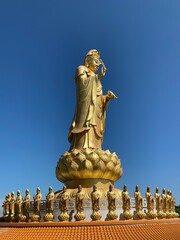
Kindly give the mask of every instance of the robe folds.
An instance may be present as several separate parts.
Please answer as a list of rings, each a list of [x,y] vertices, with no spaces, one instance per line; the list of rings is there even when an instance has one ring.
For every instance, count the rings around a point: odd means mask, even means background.
[[[77,69],[75,78],[76,86],[76,107],[74,116],[73,121],[71,125],[68,137],[68,139],[72,145],[70,149],[101,148],[103,137],[105,124],[105,120],[106,110],[107,104],[106,97],[102,95],[102,86],[97,74],[93,72],[85,66],[79,66]]]

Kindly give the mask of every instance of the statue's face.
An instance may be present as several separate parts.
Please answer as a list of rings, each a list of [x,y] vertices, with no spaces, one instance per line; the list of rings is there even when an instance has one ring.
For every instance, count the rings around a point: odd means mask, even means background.
[[[94,56],[95,57],[91,57],[88,62],[89,64],[89,68],[94,72],[96,72],[98,70],[100,62],[99,63],[99,58]]]
[[[81,184],[80,186],[79,184],[78,191],[81,192],[82,188]]]

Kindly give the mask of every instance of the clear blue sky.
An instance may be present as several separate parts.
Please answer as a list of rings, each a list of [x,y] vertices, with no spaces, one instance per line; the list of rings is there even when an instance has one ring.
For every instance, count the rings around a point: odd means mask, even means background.
[[[62,188],[62,184],[55,178],[55,170],[58,159],[69,147],[67,136],[74,112],[75,102],[75,89],[74,76],[77,66],[82,64],[84,57],[88,50],[93,49],[99,50],[107,68],[107,73],[103,81],[104,94],[110,89],[118,96],[118,100],[113,102],[109,105],[103,149],[109,149],[116,152],[121,159],[124,175],[115,185],[121,189],[126,183],[131,196],[133,196],[135,185],[139,184],[143,197],[148,184],[154,194],[155,187],[171,189],[179,206],[180,202],[180,13],[180,0],[174,0],[112,0],[87,1],[81,0],[76,1],[42,0],[1,0],[0,5],[0,151],[1,171],[0,198],[3,199],[8,192],[21,190],[23,196],[26,188],[30,189],[31,195],[35,194],[36,188],[40,186],[44,197],[51,184],[55,192]]]

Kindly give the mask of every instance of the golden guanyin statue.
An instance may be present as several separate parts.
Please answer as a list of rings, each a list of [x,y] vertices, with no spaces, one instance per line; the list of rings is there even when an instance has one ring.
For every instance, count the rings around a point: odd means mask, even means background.
[[[6,219],[9,215],[9,210],[10,198],[10,194],[7,194],[5,197],[5,201],[4,201],[2,206],[3,208],[3,215]]]
[[[172,197],[170,193],[170,190],[167,190],[166,195],[166,218],[172,218],[173,217],[171,213],[172,205]]]
[[[32,222],[36,222],[40,221],[41,217],[40,212],[41,208],[40,210],[41,204],[42,196],[39,186],[36,191],[36,195],[33,197],[34,201],[34,212],[32,216],[31,215],[31,220]]]
[[[118,218],[118,216],[115,210],[116,210],[116,202],[115,204],[116,199],[116,195],[114,191],[113,192],[113,188],[114,188],[112,184],[110,184],[109,187],[109,191],[107,193],[108,208],[108,212],[106,217],[108,221],[109,220],[114,220]]]
[[[166,217],[166,214],[162,211],[163,207],[162,206],[163,202],[159,192],[159,188],[157,186],[154,196],[156,203],[156,208],[157,216],[160,220],[161,219]]]
[[[154,211],[154,199],[151,194],[149,185],[147,188],[146,194],[144,195],[146,195],[147,209],[148,210],[147,214],[147,218],[152,219],[156,218],[157,215],[156,214]]]
[[[71,149],[94,149],[101,148],[104,134],[106,113],[107,106],[110,99],[117,98],[110,90],[107,95],[103,95],[102,89],[101,80],[105,75],[106,71],[106,68],[103,62],[100,58],[100,53],[96,50],[90,50],[87,54],[84,61],[84,65],[78,66],[75,77],[76,89],[76,108],[73,121],[70,130],[68,138],[71,144]],[[100,65],[102,66],[99,74],[96,73]]]
[[[100,220],[102,216],[99,211],[100,207],[99,206],[100,195],[98,190],[97,189],[96,185],[93,186],[93,191],[91,192],[91,196],[92,208],[93,212],[92,212],[91,216],[90,216],[93,221],[98,220]]]
[[[16,221],[20,221],[20,216],[22,213],[22,196],[20,192],[20,190],[18,190],[17,193],[17,195],[15,203],[15,215]]]
[[[132,213],[130,211],[130,196],[127,190],[127,186],[125,184],[123,189],[122,196],[122,206],[123,210],[122,217],[123,219],[127,219],[127,220],[132,218]]]
[[[25,193],[25,197],[23,198],[22,207],[22,215],[23,213],[22,217],[22,221],[24,221],[28,222],[29,220],[30,203],[31,198],[30,194],[29,189],[26,189]]]
[[[11,195],[9,206],[9,213],[11,218],[13,219],[13,218],[15,214],[15,202],[16,200],[14,192],[12,192]]]
[[[82,187],[80,184],[78,187],[78,190],[76,194],[75,199],[76,213],[74,217],[76,221],[83,221],[85,219],[84,208],[84,200],[85,196],[83,190],[82,192]]]
[[[46,213],[44,217],[44,220],[47,221],[52,221],[54,218],[53,212],[54,210],[54,204],[55,198],[54,193],[51,186],[49,187],[49,191],[47,195],[46,196]]]
[[[161,197],[162,199],[162,206],[163,212],[165,215],[166,218],[166,209],[167,211],[166,204],[167,206],[166,201],[166,197],[165,188],[164,190],[163,188]]]
[[[135,219],[139,220],[140,219],[144,219],[146,215],[145,214],[143,211],[143,200],[141,194],[139,190],[139,186],[137,185],[136,185],[134,194],[135,202],[135,210],[136,208],[135,217],[134,215]]]
[[[68,194],[66,186],[64,186],[63,189],[64,190],[60,193],[59,200],[60,215],[58,217],[59,221],[68,221],[69,219],[68,208],[69,194]]]
[[[117,98],[112,91],[108,91],[106,95],[103,95],[101,80],[105,75],[107,70],[103,62],[100,57],[100,53],[94,49],[87,53],[84,60],[84,64],[79,66],[76,71],[75,77],[76,91],[76,106],[73,120],[69,130],[68,139],[70,143],[70,149],[61,156],[56,168],[56,177],[65,184],[68,189],[74,189],[78,188],[78,185],[82,185],[86,196],[90,198],[92,186],[97,185],[100,195],[106,197],[109,184],[112,184],[122,176],[122,170],[120,161],[116,153],[112,153],[108,150],[102,150],[102,145],[105,128],[106,113],[109,101]],[[115,194],[119,197],[121,197],[121,191],[117,189],[114,189]],[[75,197],[76,191],[69,191],[71,197]]]

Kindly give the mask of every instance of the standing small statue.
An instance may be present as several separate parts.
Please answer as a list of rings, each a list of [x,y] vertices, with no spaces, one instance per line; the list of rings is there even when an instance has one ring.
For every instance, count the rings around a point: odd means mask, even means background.
[[[102,90],[101,79],[105,76],[106,68],[103,62],[100,58],[100,53],[96,50],[90,50],[87,54],[84,61],[84,65],[78,66],[75,77],[76,89],[76,109],[73,121],[70,129],[68,138],[71,144],[71,149],[80,149],[89,148],[94,149],[101,148],[104,132],[105,126],[106,110],[110,99],[117,98],[110,90],[107,95],[103,95]],[[101,69],[99,74],[96,73],[101,64]]]
[[[170,194],[171,194],[171,199],[172,203],[171,204],[172,208],[171,213],[172,211],[172,217],[174,218],[178,218],[179,216],[179,215],[175,210],[175,206],[176,204],[175,199],[172,195],[172,191]]]
[[[22,209],[22,197],[19,189],[17,192],[17,195],[15,203],[15,215],[16,221],[20,222],[18,221],[20,221],[20,217],[22,213],[21,211]]]
[[[109,186],[109,191],[107,193],[108,209],[109,210],[106,217],[107,220],[113,220],[117,219],[118,215],[115,210],[116,210],[116,203],[115,205],[116,196],[113,190],[113,186],[111,183]]]
[[[78,192],[76,193],[75,200],[76,209],[76,213],[74,217],[76,221],[83,221],[85,219],[84,208],[84,198],[85,198],[84,194],[82,190],[82,186],[80,184],[78,187]]]
[[[14,221],[15,209],[15,202],[16,200],[14,192],[13,193],[12,191],[10,200],[9,205],[9,214],[11,222],[13,219]]]
[[[42,196],[39,186],[36,191],[37,192],[35,196],[33,197],[34,201],[34,212],[32,216],[31,215],[31,220],[32,222],[36,222],[40,221],[41,217],[40,213],[40,209]]]
[[[51,186],[49,188],[49,192],[46,196],[46,213],[44,217],[44,220],[47,221],[53,221],[54,217],[53,213],[54,207],[54,193]]]
[[[166,218],[172,218],[171,209],[171,199],[170,190],[167,190],[166,197]]]
[[[139,189],[138,185],[137,184],[135,190],[134,194],[135,202],[135,206],[136,210],[134,218],[138,220],[139,219],[144,219],[146,215],[145,214],[142,210],[143,210],[143,200],[140,192]]]
[[[100,220],[102,216],[99,211],[100,207],[99,208],[99,203],[100,195],[98,190],[97,189],[96,185],[93,185],[93,191],[91,193],[92,209],[93,211],[91,215],[90,216],[93,221]]]
[[[158,186],[156,189],[155,195],[154,193],[154,197],[156,202],[156,207],[157,217],[160,219],[167,217],[166,216],[163,212],[162,209],[162,203],[163,205],[162,201],[163,203],[161,196],[160,197]]]
[[[122,218],[127,220],[132,218],[132,213],[130,211],[130,196],[127,190],[127,186],[125,184],[123,190],[122,194],[123,210]]]
[[[163,188],[161,197],[162,199],[162,206],[163,212],[165,215],[166,218],[166,212],[167,208],[166,203],[166,197],[165,188],[164,190]]]
[[[28,222],[29,220],[30,203],[30,194],[29,189],[26,189],[25,193],[25,197],[23,198],[22,209],[23,217],[22,215],[21,221],[25,221]]]
[[[68,194],[66,186],[65,187],[64,185],[63,190],[60,194],[59,202],[60,214],[58,217],[59,221],[68,221],[69,217],[68,210],[68,208],[69,194]]]
[[[10,199],[10,197],[11,199],[10,194],[7,194],[5,198],[5,202],[4,200],[2,207],[3,207],[3,216],[6,220],[7,219],[9,215],[9,211]]]
[[[146,194],[147,208],[148,212],[147,213],[147,218],[152,219],[156,218],[157,215],[156,214],[154,211],[154,199],[151,194],[149,185],[147,188]]]

